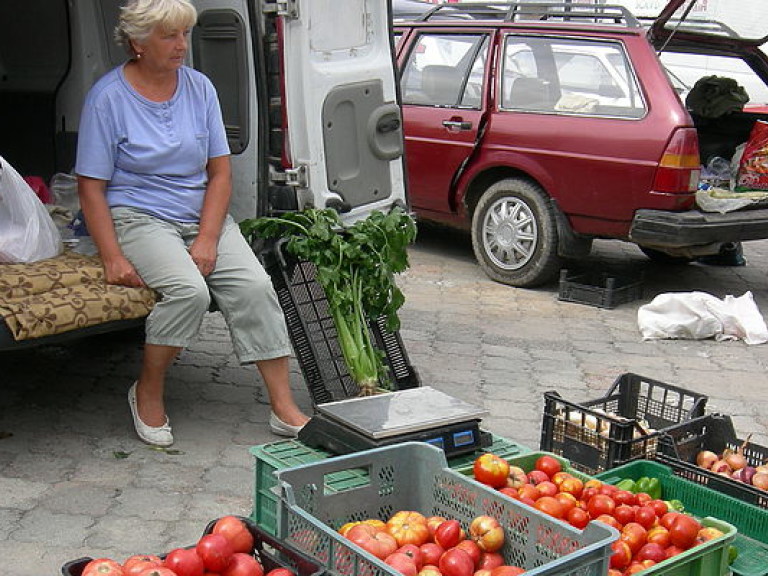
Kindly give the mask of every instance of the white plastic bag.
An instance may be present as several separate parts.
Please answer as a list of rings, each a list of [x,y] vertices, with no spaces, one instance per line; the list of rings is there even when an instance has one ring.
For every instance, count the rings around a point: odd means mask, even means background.
[[[724,340],[743,339],[747,345],[768,343],[768,329],[762,316],[754,301],[752,293],[748,291],[740,297],[728,295],[722,300],[712,295],[702,292],[660,294],[649,303],[640,307],[638,311],[638,325],[644,340],[659,339],[704,339],[713,337],[719,341]]]
[[[57,256],[62,252],[61,236],[46,208],[31,188],[11,165],[0,156],[0,263],[32,262]]]

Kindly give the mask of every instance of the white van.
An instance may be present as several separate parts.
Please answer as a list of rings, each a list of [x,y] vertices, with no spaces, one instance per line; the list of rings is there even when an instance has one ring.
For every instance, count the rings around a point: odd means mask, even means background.
[[[392,54],[391,9],[387,0],[193,0],[200,15],[190,37],[189,64],[209,76],[218,90],[232,156],[233,180],[232,216],[237,220],[309,207],[335,207],[348,221],[364,217],[371,211],[405,203],[402,133]],[[126,54],[112,40],[120,0],[26,0],[22,2],[0,2],[0,155],[23,176],[36,176],[46,181],[73,170],[81,107],[88,89],[99,77],[125,60]],[[11,350],[141,324],[144,317],[119,318],[120,305],[109,305],[111,316],[99,319],[75,319],[66,326],[50,326],[47,333],[31,337],[17,326],[30,309],[24,297],[44,298],[58,286],[50,281],[35,294],[21,294],[1,279],[22,278],[15,286],[32,284],[44,263],[25,265],[0,263],[0,350]],[[65,292],[57,306],[70,306]]]

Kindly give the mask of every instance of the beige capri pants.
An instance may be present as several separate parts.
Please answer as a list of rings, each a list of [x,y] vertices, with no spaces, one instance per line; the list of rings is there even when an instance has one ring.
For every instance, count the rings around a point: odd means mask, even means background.
[[[161,297],[148,317],[146,324],[146,343],[185,348],[197,338],[204,315],[209,309],[212,296],[222,313],[229,329],[235,353],[241,365],[291,355],[291,347],[284,317],[270,278],[248,244],[231,216],[227,215],[219,240],[215,270],[207,277],[202,276],[187,250],[199,231],[198,224],[169,222],[132,208],[115,207],[111,211],[118,240],[125,255],[134,266],[146,285],[159,293]]]

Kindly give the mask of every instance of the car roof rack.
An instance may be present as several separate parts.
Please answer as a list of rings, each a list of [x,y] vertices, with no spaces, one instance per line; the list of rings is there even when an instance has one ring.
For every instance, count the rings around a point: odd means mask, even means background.
[[[621,25],[625,27],[638,28],[642,27],[641,23],[625,6],[609,4],[574,4],[569,2],[553,3],[513,2],[503,1],[479,2],[441,3],[412,19],[420,22],[440,20],[490,20],[511,22],[536,20],[541,21],[574,22],[601,24]]]

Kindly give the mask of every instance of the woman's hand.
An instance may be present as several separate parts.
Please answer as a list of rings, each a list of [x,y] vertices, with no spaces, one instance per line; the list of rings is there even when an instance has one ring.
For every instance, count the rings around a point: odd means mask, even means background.
[[[217,242],[213,240],[209,240],[199,235],[192,243],[189,248],[189,252],[191,257],[201,274],[205,277],[212,273],[215,267],[217,256]]]
[[[107,284],[118,285],[130,287],[141,287],[146,286],[134,267],[127,258],[122,256],[103,261],[105,273],[105,280]]]

